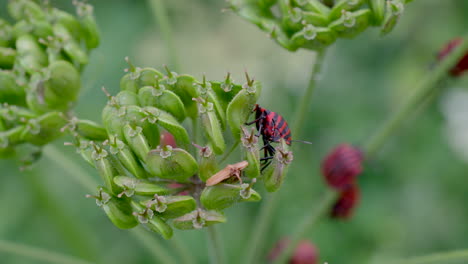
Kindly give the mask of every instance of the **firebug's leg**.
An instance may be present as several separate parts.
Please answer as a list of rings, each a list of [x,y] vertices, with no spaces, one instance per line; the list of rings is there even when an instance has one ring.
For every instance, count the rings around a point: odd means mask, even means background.
[[[246,122],[245,125],[251,125],[259,121],[260,120],[265,118],[263,112],[259,117],[254,120],[250,122]]]

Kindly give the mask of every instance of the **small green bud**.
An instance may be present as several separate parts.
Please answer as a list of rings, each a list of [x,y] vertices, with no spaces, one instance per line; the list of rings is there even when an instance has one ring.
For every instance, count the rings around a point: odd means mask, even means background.
[[[17,56],[17,61],[20,66],[25,69],[28,73],[32,74],[39,71],[43,68],[47,66],[48,61],[47,56],[44,50],[43,50],[32,35],[25,34],[17,38],[16,42]]]
[[[124,190],[116,196],[121,198],[124,194],[128,197],[135,195],[152,196],[156,194],[161,195],[170,193],[170,190],[166,188],[149,181],[125,176],[117,176],[113,178],[114,183]]]
[[[26,128],[27,127],[23,125],[21,126],[17,126],[8,130],[0,132],[0,148],[4,148],[5,149],[11,146],[22,143],[24,142],[23,135]]]
[[[244,170],[245,175],[250,178],[255,178],[260,176],[260,153],[258,145],[258,138],[256,135],[255,128],[252,127],[250,132],[246,127],[242,126],[242,132],[241,143],[244,148],[245,152],[244,151],[245,159],[249,164]]]
[[[385,6],[386,0],[367,0],[367,1],[372,13],[372,21],[374,25],[378,25],[379,26],[383,24],[385,16]]]
[[[188,133],[184,127],[177,121],[175,117],[168,113],[154,107],[145,107],[141,109],[146,121],[151,124],[156,124],[162,127],[166,130],[173,135],[176,141],[179,146],[188,147],[190,141]]]
[[[74,40],[78,42],[81,40],[83,32],[80,23],[76,18],[76,17],[64,11],[60,10],[56,8],[52,8],[50,11],[50,15],[52,16],[53,21],[55,21],[55,23],[60,24],[66,28],[68,32],[72,34]]]
[[[81,120],[74,118],[70,121],[72,122],[74,127],[75,127],[74,131],[75,131],[81,136],[87,139],[91,140],[102,141],[107,139],[107,131],[100,125],[95,122],[88,120]]]
[[[113,180],[114,176],[119,175],[119,173],[114,165],[113,167],[114,162],[112,162],[110,156],[107,151],[97,144],[93,144],[94,152],[93,150],[92,156],[95,166],[99,173],[107,189],[114,195],[118,194],[123,190],[115,184]]]
[[[338,0],[333,6],[329,15],[331,21],[338,19],[342,14],[343,10],[348,11],[354,11],[361,7],[364,3],[367,0]]]
[[[6,47],[1,47],[0,45],[0,68],[5,69],[10,69],[12,68],[16,58],[16,54],[17,54],[15,49]]]
[[[199,208],[196,210],[181,217],[177,218],[173,220],[173,227],[184,230],[191,229],[200,229],[204,227],[226,222],[226,218],[222,213],[215,211],[206,211]]]
[[[233,135],[235,139],[240,139],[241,135],[241,126],[245,123],[252,112],[257,101],[260,95],[261,89],[261,85],[260,83],[250,79],[246,73],[247,83],[243,85],[243,89],[233,98],[227,109],[227,119]]]
[[[97,24],[93,15],[93,7],[90,5],[83,2],[77,2],[77,12],[80,18],[80,22],[82,30],[83,37],[85,41],[87,49],[94,49],[99,45],[100,41],[100,35],[99,30]]]
[[[328,17],[330,13],[330,8],[323,4],[319,1],[313,0],[312,1],[308,0],[293,0],[294,4],[302,8],[302,9],[306,11],[309,11],[327,16]]]
[[[182,149],[178,148],[173,148],[168,145],[149,151],[146,161],[147,167],[151,174],[157,177],[161,178],[174,180],[179,182],[183,182],[188,180],[192,176],[197,173],[198,169],[198,164],[194,158],[186,151]]]
[[[0,71],[0,103],[7,103],[11,105],[25,105],[25,95],[23,87],[19,86],[16,81],[14,74],[8,71]]]
[[[148,176],[140,162],[135,156],[134,154],[126,144],[115,136],[110,136],[110,139],[104,143],[109,144],[109,150],[111,154],[116,155],[118,159],[126,169],[136,177],[141,179],[143,178],[147,178]]]
[[[53,26],[53,32],[56,37],[63,43],[63,49],[68,56],[75,62],[81,65],[84,65],[88,63],[88,56],[84,50],[82,50],[78,43],[75,40],[72,35],[64,25],[58,23]]]
[[[157,215],[155,215],[154,211],[148,207],[145,207],[133,201],[132,205],[135,211],[133,214],[138,217],[139,222],[143,224],[151,230],[162,235],[164,239],[169,239],[173,236],[173,231],[171,227],[163,220]]]
[[[292,36],[291,41],[296,45],[305,48],[313,50],[322,49],[334,43],[336,39],[336,35],[333,31],[328,28],[320,27],[316,27],[312,25],[306,25],[302,30],[296,33]]]
[[[272,192],[277,191],[280,187],[283,181],[287,171],[288,166],[292,162],[293,158],[293,154],[288,148],[288,146],[283,139],[280,140],[280,146],[276,148],[276,152],[272,164],[264,171],[264,183],[265,187],[268,192]]]
[[[257,192],[250,187],[257,180],[253,179],[252,184],[218,184],[214,186],[205,187],[201,195],[200,200],[202,204],[206,209],[211,210],[222,210],[231,206],[238,202],[247,201],[259,201],[261,198]]]
[[[198,103],[198,108],[199,114],[201,121],[202,126],[206,136],[208,139],[215,153],[219,155],[223,153],[225,149],[225,143],[224,138],[222,132],[221,125],[214,109],[214,104],[201,98],[195,99]]]
[[[343,10],[340,18],[329,25],[330,29],[336,32],[339,37],[348,38],[352,38],[354,37],[363,31],[371,24],[372,14],[370,9],[362,9],[355,12],[352,12]]]
[[[313,12],[302,12],[302,21],[303,23],[312,25],[318,27],[325,27],[327,26],[329,22],[329,18],[326,16],[322,14]]]
[[[160,139],[160,134],[158,126],[153,122],[149,122],[148,117],[145,110],[137,106],[127,106],[119,109],[122,118],[124,122],[129,124],[133,127],[141,127],[142,133],[148,142],[151,149],[159,145]]]
[[[232,79],[230,75],[230,73],[228,73],[224,81],[220,82],[213,82],[215,81],[210,82],[211,84],[211,89],[215,92],[216,96],[222,107],[226,112],[228,105],[236,95],[239,91],[243,90],[241,85],[234,84]]]
[[[37,118],[33,119],[29,119],[26,124],[26,128],[23,134],[24,140],[32,144],[41,146],[46,144],[50,142],[63,135],[61,128],[66,125],[67,121],[60,112],[49,112]]]
[[[46,18],[45,14],[41,7],[36,3],[34,1],[26,0],[10,0],[8,4],[8,10],[10,15],[17,20],[39,19],[42,20]]]
[[[216,158],[212,150],[209,146],[202,147],[194,144],[199,150],[199,176],[202,181],[205,181],[217,173],[219,169],[218,164],[216,160]]]
[[[9,23],[2,19],[0,19],[0,47],[11,47],[13,43],[13,29],[12,27]]]
[[[404,10],[404,5],[402,1],[403,0],[388,0],[387,3],[386,11],[384,21],[384,25],[381,31],[382,36],[383,35],[387,34],[392,31],[399,19]]]
[[[155,195],[153,199],[141,202],[142,204],[151,209],[159,216],[165,219],[171,219],[180,217],[195,210],[197,205],[195,199],[190,196],[161,196]]]
[[[66,142],[64,145],[68,145],[75,146],[77,149],[77,153],[81,155],[84,160],[93,167],[95,167],[94,158],[93,160],[92,154],[94,150],[92,145],[93,143],[89,141],[76,137],[73,143]]]
[[[145,161],[146,157],[150,151],[150,147],[146,138],[143,134],[143,130],[142,127],[138,126],[131,126],[130,124],[126,124],[123,128],[123,132],[125,139],[129,146],[136,155],[140,160]]]
[[[138,225],[137,221],[132,213],[132,207],[127,199],[118,199],[114,197],[106,190],[100,188],[97,196],[87,195],[86,197],[92,198],[96,198],[96,204],[104,210],[104,211],[115,226],[121,229],[129,229],[134,227]]]
[[[140,88],[147,86],[152,86],[154,85],[159,86],[159,81],[163,79],[163,74],[155,69],[151,68],[140,68],[133,65],[128,57],[124,58],[129,66],[130,67],[124,70],[128,73],[122,77],[120,81],[120,87],[122,91],[126,90],[131,92],[138,93]]]
[[[81,83],[80,74],[72,64],[66,61],[55,61],[50,64],[47,70],[48,72],[48,77],[43,83],[45,91],[49,90],[52,92],[64,102],[74,102],[77,98],[81,87]]]
[[[185,109],[184,105],[181,99],[174,93],[170,91],[165,89],[164,85],[159,84],[155,87],[149,86],[142,87],[138,92],[139,103],[142,107],[151,106],[163,110],[167,112],[173,116],[180,122],[184,120],[186,116]]]
[[[187,75],[178,75],[168,70],[168,74],[166,77],[166,88],[172,91],[179,96],[184,104],[186,111],[187,116],[193,119],[197,117],[198,115],[196,103],[191,99],[199,96],[197,91],[194,85],[193,85],[195,81],[194,77]]]

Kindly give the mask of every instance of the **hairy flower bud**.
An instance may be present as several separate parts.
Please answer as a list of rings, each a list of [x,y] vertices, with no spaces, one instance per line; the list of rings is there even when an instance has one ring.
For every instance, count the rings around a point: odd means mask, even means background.
[[[281,139],[280,146],[276,148],[276,152],[273,158],[272,164],[265,170],[263,178],[264,184],[268,192],[273,192],[278,190],[282,184],[288,168],[293,159],[293,154],[290,150],[284,139]]]
[[[180,217],[191,212],[196,209],[197,204],[194,198],[190,196],[159,196],[155,195],[155,198],[141,202],[145,206],[153,210],[156,214],[165,219],[171,219]]]
[[[182,229],[198,229],[215,224],[224,223],[226,220],[225,216],[221,213],[216,211],[206,211],[199,208],[190,213],[180,217],[173,220],[173,224],[175,228]]]
[[[355,184],[351,184],[341,190],[338,198],[335,202],[331,210],[330,215],[333,218],[337,218],[346,219],[351,217],[358,202],[360,198],[360,194],[358,186]]]
[[[200,199],[201,202],[204,207],[209,210],[222,210],[231,206],[238,202],[247,201],[251,201],[255,202],[260,200],[261,196],[257,192],[251,188],[253,183],[255,183],[255,179],[251,184],[243,183],[245,184],[218,184],[214,186],[210,186],[205,188],[202,193]]]
[[[198,170],[198,165],[195,159],[186,151],[182,149],[178,148],[173,148],[169,146],[164,146],[150,151],[146,159],[148,169],[152,175],[162,178],[175,180],[183,182],[195,174]]]
[[[363,156],[362,152],[358,149],[348,144],[341,144],[334,148],[331,153],[326,156],[322,163],[322,174],[328,184],[332,187],[336,189],[342,189],[350,185],[354,182],[356,177],[362,172],[362,166]]]

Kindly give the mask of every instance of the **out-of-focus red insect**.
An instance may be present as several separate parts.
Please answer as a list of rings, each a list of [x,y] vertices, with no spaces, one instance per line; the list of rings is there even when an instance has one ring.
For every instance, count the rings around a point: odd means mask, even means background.
[[[318,252],[316,248],[312,243],[307,240],[301,240],[298,244],[288,262],[290,264],[318,264]],[[267,257],[268,261],[271,262],[275,261],[279,256],[283,250],[287,247],[290,242],[289,238],[283,238],[278,241],[270,252]]]
[[[332,152],[327,156],[325,158],[322,163],[322,174],[329,185],[334,188],[339,190],[344,188],[351,184],[355,181],[356,176],[360,174],[362,170],[363,153],[357,148],[349,144],[340,144],[332,150]]]
[[[452,69],[450,70],[450,74],[455,77],[462,75],[467,69],[468,71],[468,50],[464,55]],[[459,45],[460,45],[463,40],[462,38],[455,38],[445,45],[441,51],[439,52],[437,57],[438,61],[442,60]]]
[[[334,204],[329,215],[333,218],[346,219],[352,216],[354,209],[357,205],[359,201],[360,197],[360,192],[358,186],[355,184],[353,184],[348,186],[340,192],[340,194],[338,198]]]

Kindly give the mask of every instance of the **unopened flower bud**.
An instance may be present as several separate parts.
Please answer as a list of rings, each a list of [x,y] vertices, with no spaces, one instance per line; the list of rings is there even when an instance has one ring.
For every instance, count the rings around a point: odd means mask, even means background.
[[[331,153],[326,156],[322,163],[322,174],[328,184],[332,187],[336,189],[342,189],[354,182],[356,177],[362,172],[362,166],[363,156],[362,152],[358,149],[348,144],[341,144],[334,148]]]
[[[221,213],[216,211],[206,211],[201,209],[197,209],[190,213],[180,217],[173,220],[173,224],[175,228],[182,229],[199,229],[203,227],[225,222],[226,220],[225,216]]]
[[[156,149],[150,151],[147,156],[146,161],[148,169],[152,175],[160,178],[176,180],[177,181],[183,182],[195,174],[198,170],[198,164],[194,158],[186,151],[179,148],[175,148],[171,150],[169,156],[166,152],[170,150],[167,148],[171,146],[166,146],[164,147],[159,147]]]
[[[201,195],[200,200],[202,204],[206,209],[211,210],[222,210],[231,206],[238,202],[247,201],[258,201],[262,198],[256,191],[251,188],[251,185],[247,184],[218,184],[214,186],[209,186],[204,189]]]

